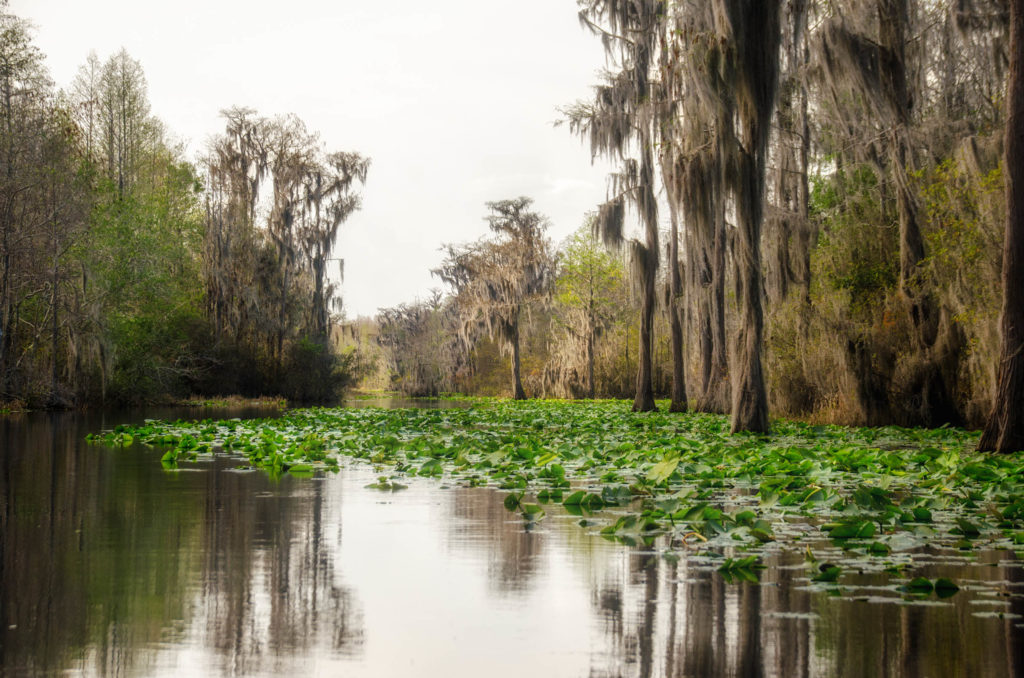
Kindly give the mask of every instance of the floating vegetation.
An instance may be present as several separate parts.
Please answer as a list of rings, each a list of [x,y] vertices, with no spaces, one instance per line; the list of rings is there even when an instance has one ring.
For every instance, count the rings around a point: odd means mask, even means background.
[[[631,413],[623,402],[479,401],[464,409],[294,409],[275,419],[147,423],[90,436],[92,442],[113,445],[144,444],[164,447],[163,464],[169,468],[214,452],[243,456],[247,464],[274,474],[308,475],[338,470],[342,458],[367,462],[384,474],[372,488],[388,491],[402,490],[401,480],[414,476],[438,478],[453,485],[498,487],[509,492],[504,505],[531,526],[543,520],[554,503],[606,538],[652,548],[656,541],[670,552],[686,550],[719,559],[718,570],[731,581],[756,581],[760,555],[781,550],[805,551],[810,581],[836,587],[845,574],[867,571],[900,575],[912,564],[906,554],[927,549],[930,554],[1019,549],[1024,542],[1024,455],[982,455],[974,452],[975,434],[954,429],[852,428],[777,421],[770,436],[730,433],[726,417],[705,414]],[[954,595],[958,589],[949,579],[913,578],[904,590],[912,594]]]

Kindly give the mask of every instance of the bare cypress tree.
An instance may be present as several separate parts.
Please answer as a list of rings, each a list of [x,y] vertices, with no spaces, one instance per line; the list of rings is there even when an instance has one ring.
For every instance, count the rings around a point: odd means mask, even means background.
[[[997,391],[993,409],[979,444],[979,450],[1007,453],[1024,449],[1024,0],[1010,0],[1010,61],[1006,103],[1005,177],[1007,209],[1002,271],[1003,299],[1001,318],[1001,350]]]
[[[665,0],[580,0],[580,22],[602,39],[607,55],[618,61],[622,71],[605,74],[605,81],[597,87],[594,102],[577,104],[565,110],[571,131],[589,139],[592,155],[618,159],[624,168],[612,177],[610,198],[598,210],[597,227],[605,243],[614,248],[627,244],[623,232],[626,203],[631,204],[639,214],[644,234],[644,241],[630,240],[628,244],[632,272],[640,287],[642,300],[638,369],[634,411],[656,410],[653,393],[653,331],[656,296],[655,282],[659,261],[657,202],[655,196],[655,166],[653,157],[655,114],[652,98],[652,72],[659,35],[666,13]],[[635,146],[639,161],[625,155]]]

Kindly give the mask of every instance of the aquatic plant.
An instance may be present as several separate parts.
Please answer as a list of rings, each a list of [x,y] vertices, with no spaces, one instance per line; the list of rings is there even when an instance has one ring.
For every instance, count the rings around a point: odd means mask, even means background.
[[[758,556],[781,549],[816,550],[898,571],[909,563],[908,554],[925,546],[967,553],[985,549],[1018,549],[1024,542],[1024,454],[990,456],[975,452],[976,434],[957,429],[853,428],[775,421],[772,435],[730,434],[728,417],[708,414],[631,413],[624,401],[479,401],[460,409],[296,409],[274,419],[174,422],[149,421],[90,436],[92,442],[112,445],[147,444],[164,448],[163,463],[168,467],[216,453],[236,455],[272,474],[308,475],[338,470],[342,460],[373,465],[381,476],[375,488],[394,492],[415,476],[443,479],[446,484],[494,487],[509,491],[505,505],[531,525],[543,519],[554,503],[606,538],[635,545],[663,544],[668,551],[690,550],[714,557],[728,557],[721,572],[736,581],[756,580]],[[845,568],[830,563],[813,578],[824,584],[837,581]]]

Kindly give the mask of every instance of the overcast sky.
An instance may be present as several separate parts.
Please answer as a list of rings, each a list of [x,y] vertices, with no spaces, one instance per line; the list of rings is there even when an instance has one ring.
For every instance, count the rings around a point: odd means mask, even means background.
[[[591,166],[589,150],[564,127],[554,128],[558,107],[588,96],[604,61],[600,41],[579,28],[574,0],[398,0],[387,2],[344,0],[178,0],[169,3],[140,0],[11,0],[11,11],[35,23],[35,39],[59,88],[67,88],[91,49],[103,60],[123,46],[143,65],[153,112],[196,156],[209,137],[223,128],[219,110],[235,105],[249,106],[266,115],[294,112],[321,135],[328,150],[354,150],[373,158],[362,207],[342,228],[334,255],[346,259],[345,304],[349,317],[374,314],[377,308],[424,297],[441,283],[428,274],[440,261],[441,243],[470,241],[486,232],[484,202],[526,195],[552,220],[551,236],[556,243],[578,227],[605,194],[606,165]]]

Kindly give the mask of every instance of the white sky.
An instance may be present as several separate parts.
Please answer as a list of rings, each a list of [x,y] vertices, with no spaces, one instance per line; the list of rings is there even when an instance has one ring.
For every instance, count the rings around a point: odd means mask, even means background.
[[[196,155],[210,136],[224,129],[218,111],[233,105],[249,106],[266,115],[294,112],[322,136],[328,150],[354,150],[373,158],[362,207],[342,228],[334,255],[345,258],[346,276],[343,293],[349,317],[374,314],[377,308],[424,297],[441,283],[428,274],[441,261],[440,244],[473,240],[486,231],[484,202],[527,195],[552,222],[551,236],[556,243],[574,230],[605,195],[606,165],[591,166],[589,150],[564,127],[553,129],[558,107],[588,96],[605,59],[599,41],[578,26],[574,0],[396,0],[389,2],[342,0],[175,0],[11,0],[10,11],[35,23],[35,39],[59,88],[67,88],[91,49],[103,60],[123,46],[144,66],[153,113]]]

